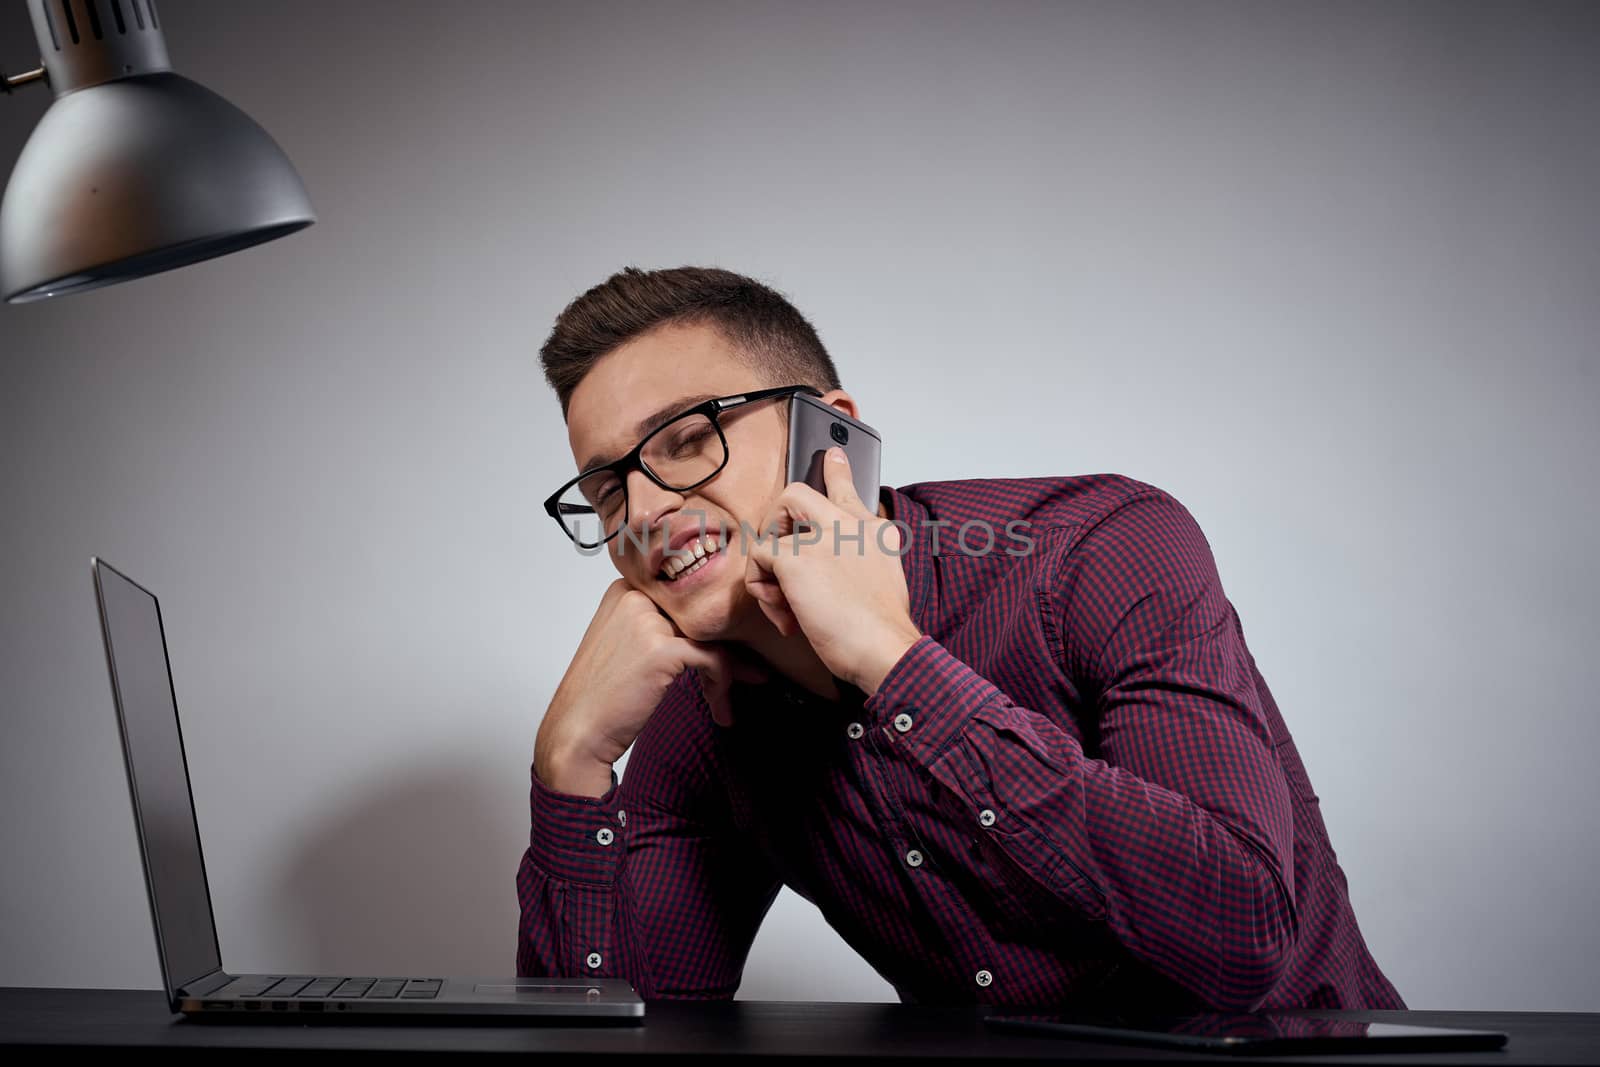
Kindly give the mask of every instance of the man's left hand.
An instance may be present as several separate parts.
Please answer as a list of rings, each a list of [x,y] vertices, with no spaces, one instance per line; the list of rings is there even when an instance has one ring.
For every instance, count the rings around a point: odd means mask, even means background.
[[[872,696],[890,669],[922,635],[911,618],[908,589],[900,557],[904,531],[866,507],[855,492],[848,459],[839,447],[831,447],[823,463],[826,497],[802,481],[788,484],[756,529],[761,538],[750,548],[744,585],[779,632],[786,637],[802,630],[823,663],[837,676]]]

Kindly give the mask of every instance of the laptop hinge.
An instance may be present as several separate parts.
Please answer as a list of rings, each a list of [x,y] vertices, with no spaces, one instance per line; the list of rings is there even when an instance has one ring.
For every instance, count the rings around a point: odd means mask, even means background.
[[[233,980],[233,976],[219,970],[192,982],[179,990],[180,995],[195,997],[203,997],[221,988]]]

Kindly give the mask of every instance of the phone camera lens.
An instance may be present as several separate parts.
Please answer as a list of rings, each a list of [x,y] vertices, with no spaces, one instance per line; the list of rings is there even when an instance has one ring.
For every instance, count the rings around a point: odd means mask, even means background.
[[[841,445],[847,444],[849,436],[847,427],[843,424],[835,422],[831,427],[831,435],[833,439]]]

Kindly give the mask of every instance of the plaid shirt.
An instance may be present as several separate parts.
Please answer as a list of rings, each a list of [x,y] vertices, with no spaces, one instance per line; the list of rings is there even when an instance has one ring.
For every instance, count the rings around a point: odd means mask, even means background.
[[[1189,512],[1167,492],[1116,474],[1078,477],[944,481],[881,489],[887,512],[910,536],[903,557],[913,620],[923,633],[869,698],[841,682],[848,698],[832,704],[783,679],[734,687],[735,726],[715,726],[692,671],[673,683],[633,746],[623,778],[598,800],[554,792],[533,776],[530,841],[519,868],[519,975],[623,976],[646,998],[732,998],[757,929],[782,884],[810,902],[908,1003],[1081,1004],[1181,1009],[1405,1008],[1365,945],[1310,780],[1224,593],[1207,540]]]

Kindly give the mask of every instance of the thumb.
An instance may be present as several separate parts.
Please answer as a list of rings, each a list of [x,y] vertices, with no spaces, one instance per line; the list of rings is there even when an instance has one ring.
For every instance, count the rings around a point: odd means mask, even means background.
[[[860,499],[853,482],[853,475],[848,456],[840,446],[834,445],[826,451],[824,465],[824,478],[828,496],[832,502],[850,515],[858,515],[865,510],[865,505]]]

